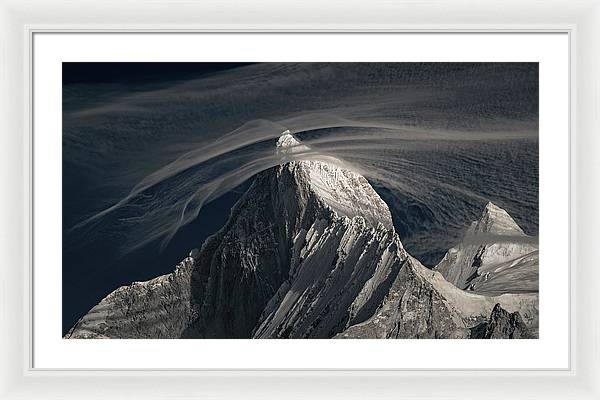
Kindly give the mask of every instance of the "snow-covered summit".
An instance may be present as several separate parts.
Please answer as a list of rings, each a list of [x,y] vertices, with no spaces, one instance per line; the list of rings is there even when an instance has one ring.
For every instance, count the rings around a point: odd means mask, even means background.
[[[353,171],[342,161],[330,155],[317,154],[308,146],[302,144],[290,131],[286,129],[277,141],[277,150],[289,154],[304,153],[306,157],[299,156],[297,160],[292,162],[298,168],[298,172],[302,175],[301,180],[306,180],[311,190],[328,206],[340,216],[351,218],[362,216],[368,224],[375,227],[381,222],[388,230],[393,228],[392,216],[388,206],[380,197],[365,178],[357,172]]]
[[[276,147],[279,151],[283,151],[300,147],[300,142],[289,130],[285,130],[287,131],[282,132],[279,138],[276,143]],[[303,149],[308,150],[308,146],[302,146]]]
[[[473,226],[474,233],[508,234],[515,235],[524,235],[523,231],[509,214],[503,209],[490,202],[488,202],[483,211],[479,219],[475,223],[474,228]]]

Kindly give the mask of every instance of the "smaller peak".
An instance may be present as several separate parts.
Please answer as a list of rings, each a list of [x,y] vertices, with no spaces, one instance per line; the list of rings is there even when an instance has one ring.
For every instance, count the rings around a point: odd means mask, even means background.
[[[503,233],[510,232],[518,234],[523,234],[522,230],[506,210],[496,205],[490,201],[488,201],[480,217],[476,222],[475,231],[489,233]]]

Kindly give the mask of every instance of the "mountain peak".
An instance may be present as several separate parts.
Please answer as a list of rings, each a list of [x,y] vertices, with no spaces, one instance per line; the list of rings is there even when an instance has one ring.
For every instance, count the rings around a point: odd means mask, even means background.
[[[497,206],[493,203],[490,201],[488,201],[484,209],[484,212],[486,212],[502,210],[501,208]]]
[[[375,191],[364,176],[354,171],[341,160],[329,155],[320,155],[312,151],[310,147],[301,143],[290,131],[286,130],[280,136],[276,145],[278,151],[284,154],[311,153],[310,159],[301,159],[289,163],[302,184],[303,182],[327,206],[339,216],[351,218],[362,217],[370,225],[375,227],[381,222],[388,230],[393,228],[391,213],[388,206]]]
[[[475,222],[474,229],[475,233],[489,233],[504,234],[509,233],[513,234],[524,235],[524,233],[507,211],[489,201],[486,205],[479,219]]]
[[[488,202],[479,219],[473,222],[467,232],[462,242],[448,251],[444,257],[434,269],[442,274],[447,281],[462,289],[488,295],[499,295],[515,290],[524,293],[538,291],[538,247],[534,240],[526,235],[506,211],[492,203]]]
[[[286,131],[282,132],[276,144],[277,149],[278,148],[287,148],[299,145],[300,143],[291,133],[289,130],[284,130]]]

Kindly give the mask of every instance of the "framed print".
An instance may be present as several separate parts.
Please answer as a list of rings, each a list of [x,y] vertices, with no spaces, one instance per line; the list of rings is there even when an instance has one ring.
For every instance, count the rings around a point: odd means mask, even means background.
[[[33,366],[52,368],[216,368],[383,368],[568,368],[568,252],[559,245],[568,239],[568,213],[555,215],[555,208],[568,210],[568,126],[568,34],[487,35],[407,34],[162,34],[132,36],[44,35],[35,34],[33,81],[61,83],[53,88],[40,83],[33,104],[57,104],[50,99],[62,93],[62,123],[53,134],[34,136],[33,153],[41,155],[33,189],[46,201],[33,204],[41,234],[34,237],[42,254],[62,253],[61,270],[34,271]],[[483,345],[492,357],[457,360],[438,354],[470,353]],[[553,230],[562,225],[564,234],[545,235],[537,222],[553,214]],[[552,274],[540,274],[540,255],[553,249]],[[176,356],[181,345],[206,356],[185,362]],[[138,49],[124,64],[113,52],[121,47]],[[62,180],[62,193],[35,184]],[[34,125],[50,127],[50,107]],[[423,364],[411,351],[439,355]],[[45,234],[42,227],[62,226],[62,235]],[[524,339],[480,344],[468,339]],[[377,44],[356,57],[353,46],[367,47],[375,39]],[[157,55],[155,48],[161,41],[172,53]],[[540,319],[543,308],[555,310],[553,319]],[[386,50],[396,44],[405,49],[392,57]],[[200,47],[203,53],[189,57],[187,49]],[[279,359],[277,348],[285,348],[290,358]],[[61,205],[63,214],[50,211],[49,204]],[[555,296],[539,296],[546,286]],[[313,365],[315,349],[324,357]],[[546,103],[538,102],[547,89]],[[383,352],[394,362],[381,360]],[[51,320],[52,310],[62,313]]]
[[[355,5],[345,27],[318,21],[309,9],[292,18],[295,4],[260,21],[251,15],[237,26],[221,24],[221,8],[208,4],[184,4],[169,10],[160,1],[141,12],[137,24],[118,22],[117,10],[129,16],[133,9],[90,2],[85,11],[106,17],[84,26],[49,25],[62,9],[75,22],[80,13],[61,4],[33,11],[9,1],[5,6],[7,59],[3,83],[5,180],[14,184],[3,200],[6,276],[10,284],[3,291],[3,389],[8,398],[101,396],[188,397],[195,392],[210,397],[277,397],[286,386],[291,397],[323,396],[365,397],[374,382],[381,397],[465,398],[464,385],[500,398],[509,384],[526,398],[595,398],[598,394],[593,378],[598,370],[597,316],[593,314],[597,273],[591,269],[595,187],[584,183],[595,180],[593,129],[597,55],[593,4],[557,4],[540,16],[537,3],[511,5],[500,15],[494,3],[483,5],[486,27],[459,23],[465,6],[456,2],[448,16],[406,3],[375,4],[366,18],[366,6]],[[190,25],[185,16],[194,11],[207,11]],[[427,26],[427,21],[447,21],[447,25]],[[396,24],[387,19],[403,14]],[[292,30],[280,24],[298,23]],[[102,384],[102,394],[90,389]]]

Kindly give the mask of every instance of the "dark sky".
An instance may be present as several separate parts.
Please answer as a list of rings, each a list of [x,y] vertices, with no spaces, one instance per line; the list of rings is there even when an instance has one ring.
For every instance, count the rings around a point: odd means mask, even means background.
[[[63,85],[68,85],[76,83],[119,83],[123,84],[161,82],[184,80],[192,78],[197,79],[212,73],[223,71],[251,64],[251,63],[203,63],[187,62],[183,63],[161,62],[125,62],[121,63],[109,62],[91,62],[87,63],[75,62],[64,62],[62,65]]]

